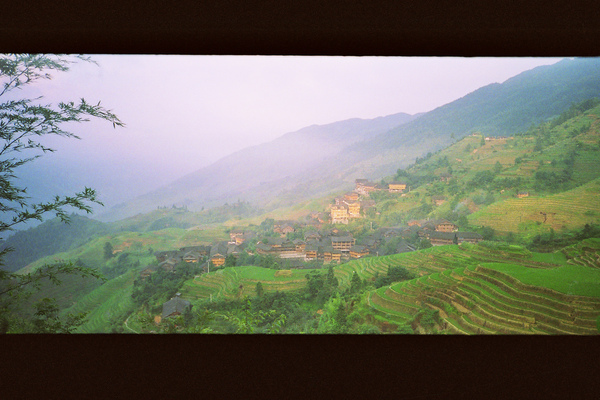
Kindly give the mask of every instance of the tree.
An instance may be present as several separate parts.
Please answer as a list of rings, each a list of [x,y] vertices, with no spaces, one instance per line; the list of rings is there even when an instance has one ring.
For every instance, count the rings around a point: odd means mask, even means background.
[[[105,242],[103,249],[104,259],[107,260],[113,257],[114,256],[113,251],[113,247],[110,242]]]
[[[498,161],[497,160],[494,166],[494,173],[497,174],[501,172],[502,168],[502,166],[500,162]]]
[[[256,285],[256,291],[257,297],[262,297],[264,293],[264,291],[262,283],[259,281]]]
[[[416,277],[408,271],[405,267],[397,266],[391,266],[389,267],[388,268],[388,277],[390,278],[391,282],[395,282],[404,280],[413,279]]]
[[[337,288],[339,284],[339,282],[337,278],[336,278],[334,274],[334,270],[332,265],[328,266],[328,270],[326,278],[326,284],[331,288]]]
[[[57,196],[50,201],[31,205],[25,189],[17,186],[15,169],[34,160],[43,154],[55,150],[42,144],[39,138],[52,135],[78,139],[77,135],[65,129],[67,124],[86,122],[91,117],[102,119],[112,123],[113,127],[124,126],[117,116],[99,104],[89,104],[83,98],[77,103],[73,102],[61,103],[55,106],[41,102],[42,97],[31,99],[5,98],[9,94],[14,94],[16,90],[42,79],[51,79],[50,71],[68,71],[70,64],[77,61],[92,61],[84,56],[71,57],[65,56],[16,54],[0,56],[0,111],[0,235],[8,233],[14,226],[33,220],[42,221],[46,213],[53,213],[64,222],[69,223],[68,208],[92,213],[91,203],[102,204],[97,198],[95,191],[88,187],[72,196]],[[28,274],[15,274],[0,269],[0,324],[5,332],[11,331],[11,325],[16,326],[23,320],[13,309],[16,302],[30,294],[32,289],[39,289],[42,281],[47,280],[54,284],[60,284],[59,276],[63,274],[77,274],[83,277],[102,277],[96,270],[68,263],[59,263],[44,266]],[[46,331],[70,331],[71,327],[81,321],[77,316],[69,316],[70,320],[59,325],[55,324],[56,310],[50,299],[44,299],[38,305],[33,324]],[[5,255],[14,249],[8,248],[0,252],[0,267]]]
[[[353,293],[359,292],[360,291],[362,286],[362,282],[356,271],[354,271],[351,280],[351,286],[350,291]]]
[[[236,260],[234,256],[230,254],[226,256],[224,266],[225,268],[230,267],[235,267],[236,265]]]
[[[227,312],[218,315],[225,320],[233,324],[236,328],[236,333],[247,334],[254,333],[259,324],[263,323],[266,318],[273,317],[278,313],[274,310],[271,310],[267,312],[261,311],[254,313],[251,311],[252,307],[252,302],[247,298],[242,308],[241,316],[237,315],[233,312]],[[283,314],[279,314],[271,324],[271,326],[267,328],[266,333],[280,333],[284,326],[287,317]]]

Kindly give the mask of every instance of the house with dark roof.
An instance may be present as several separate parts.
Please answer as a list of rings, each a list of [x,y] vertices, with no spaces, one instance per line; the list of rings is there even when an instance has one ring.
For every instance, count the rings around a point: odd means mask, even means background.
[[[177,259],[173,257],[171,257],[166,260],[158,264],[158,266],[168,272],[175,272],[175,266],[179,263],[180,259]]]
[[[477,243],[483,239],[482,235],[472,232],[439,232],[435,231],[428,234],[428,239],[430,240],[431,244],[435,246],[452,244],[456,241],[458,245],[465,242],[473,243]]]
[[[172,298],[168,301],[163,304],[162,309],[162,319],[184,314],[186,311],[191,310],[192,306],[190,302],[181,298],[178,292],[175,297]]]
[[[405,182],[395,181],[388,184],[388,191],[391,193],[401,193],[405,191],[407,187],[407,185]]]
[[[155,270],[152,267],[148,266],[148,267],[141,271],[140,274],[141,279],[144,280],[148,278]]]
[[[223,242],[219,242],[212,246],[210,253],[210,261],[213,266],[220,266],[224,265],[226,256],[228,255],[227,248],[227,241]]]
[[[331,245],[334,249],[339,250],[343,253],[348,253],[351,247],[355,245],[355,239],[351,236],[332,236],[331,239]]]
[[[196,251],[192,250],[185,253],[182,260],[188,263],[197,263],[199,262],[201,257],[199,253]]]
[[[350,247],[349,253],[351,258],[355,259],[363,257],[368,255],[369,253],[369,249],[365,246],[357,245]]]
[[[319,246],[315,244],[307,244],[305,248],[305,260],[307,261],[314,260],[318,258],[318,254]]]
[[[305,241],[314,240],[320,240],[322,236],[321,234],[320,234],[316,231],[309,231],[305,233],[304,238]]]
[[[396,247],[396,252],[397,254],[414,251],[417,249],[412,245],[408,243],[404,240],[400,240],[397,246]]]
[[[234,243],[239,246],[240,245],[256,237],[256,233],[251,231],[247,231],[249,232],[245,232],[241,235],[235,236],[233,240]]]

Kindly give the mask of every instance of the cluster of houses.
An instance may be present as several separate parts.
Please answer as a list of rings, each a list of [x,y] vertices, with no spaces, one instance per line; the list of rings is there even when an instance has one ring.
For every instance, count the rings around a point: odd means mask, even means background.
[[[440,220],[414,220],[409,222],[409,227],[416,231],[419,237],[428,239],[434,246],[450,244],[456,243],[460,244],[464,242],[477,243],[483,240],[483,236],[474,232],[459,232],[457,224],[442,219]]]
[[[256,253],[264,255],[272,255],[279,258],[286,259],[299,259],[303,261],[310,261],[317,260],[325,263],[336,262],[363,257],[369,254],[368,250],[362,246],[355,246],[356,239],[349,233],[335,228],[331,230],[311,230],[305,233],[303,239],[290,240],[286,238],[267,238],[261,241],[256,244]]]
[[[366,179],[355,179],[355,192],[362,195],[368,196],[370,192],[378,191],[387,190],[391,193],[404,193],[407,189],[407,184],[404,182],[392,182],[387,185],[387,188],[383,186],[373,182],[371,182]]]
[[[407,190],[407,184],[403,182],[392,182],[388,184],[387,189],[376,183],[368,181],[367,179],[356,179],[354,191],[346,193],[341,197],[335,198],[335,204],[330,205],[330,211],[331,217],[330,222],[333,224],[348,224],[351,219],[357,218],[361,218],[361,211],[375,206],[375,201],[363,198],[369,196],[369,194],[375,191],[387,190],[391,193],[401,193],[404,195]]]
[[[256,244],[256,250],[258,254],[274,256],[283,259],[299,259],[303,261],[317,260],[326,263],[343,261],[360,258],[370,255],[378,255],[380,247],[393,237],[400,237],[394,253],[401,253],[415,250],[414,246],[409,243],[416,237],[429,240],[433,246],[467,242],[476,243],[484,239],[480,234],[473,232],[459,232],[457,224],[443,220],[420,220],[410,221],[409,226],[393,228],[381,228],[364,237],[357,243],[351,233],[335,228],[331,230],[311,230],[305,233],[303,239],[290,240],[284,237],[272,238],[266,238]]]

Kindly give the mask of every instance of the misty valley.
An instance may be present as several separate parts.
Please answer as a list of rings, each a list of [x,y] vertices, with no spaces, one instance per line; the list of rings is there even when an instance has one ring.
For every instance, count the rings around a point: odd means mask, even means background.
[[[428,112],[409,114],[403,112],[373,119],[356,118],[306,127],[261,144],[241,149],[159,188],[103,208],[101,196],[89,188],[75,194],[48,196],[39,202],[31,201],[18,178],[23,164],[52,190],[33,156],[51,151],[38,137],[46,135],[73,136],[62,124],[93,119],[118,131],[127,127],[113,111],[85,101],[46,106],[27,99],[1,98],[0,123],[2,138],[1,167],[0,324],[1,333],[278,334],[598,335],[600,329],[600,58],[575,59],[529,69],[501,83],[490,84]],[[1,97],[16,92],[12,89],[46,80],[45,72],[67,68],[61,57],[30,55],[6,56],[0,62]],[[169,156],[159,156],[155,163],[169,163]]]

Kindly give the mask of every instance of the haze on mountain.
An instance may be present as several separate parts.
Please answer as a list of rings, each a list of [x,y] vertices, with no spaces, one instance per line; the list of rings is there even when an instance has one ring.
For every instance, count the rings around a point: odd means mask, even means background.
[[[387,117],[368,120],[352,119],[331,124],[311,126],[286,135],[269,143],[241,150],[159,189],[113,208],[102,215],[102,219],[114,220],[172,204],[185,205],[193,210],[239,200],[248,201],[268,209],[275,208],[340,190],[350,190],[356,178],[373,179],[392,174],[399,168],[405,167],[420,157],[443,148],[455,140],[475,132],[481,132],[488,136],[510,135],[558,115],[573,103],[600,95],[600,59],[566,59],[556,64],[538,67],[520,74],[504,82],[487,85],[459,99],[421,115],[394,114]]]
[[[367,120],[400,112],[414,115],[431,110],[492,82],[502,82],[518,73],[536,66],[555,63],[558,59],[534,58],[358,57],[306,57],[93,55],[99,66],[88,63],[73,64],[68,72],[53,74],[53,80],[37,83],[14,93],[22,97],[36,98],[43,95],[42,104],[76,100],[81,97],[94,104],[98,102],[115,112],[128,126],[117,132],[93,121],[71,127],[82,139],[44,138],[43,143],[58,150],[20,168],[19,181],[35,202],[46,201],[56,195],[69,195],[88,186],[96,189],[106,207],[95,209],[97,215],[113,206],[157,189],[245,148],[270,142],[289,132],[294,132],[315,124],[323,126],[333,122],[357,118]],[[330,156],[353,141],[344,141],[322,150]]]

